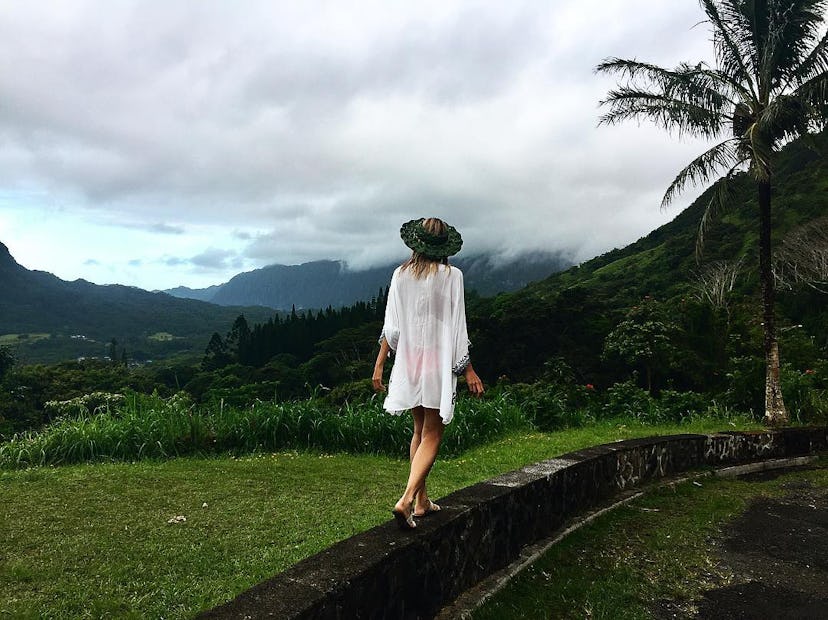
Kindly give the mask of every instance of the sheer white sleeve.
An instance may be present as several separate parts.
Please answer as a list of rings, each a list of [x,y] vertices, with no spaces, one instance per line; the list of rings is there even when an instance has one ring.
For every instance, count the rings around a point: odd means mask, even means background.
[[[461,376],[470,362],[469,351],[471,344],[468,338],[464,296],[464,285],[462,272],[455,270],[456,276],[453,280],[451,289],[452,303],[452,331],[454,338],[454,346],[452,368],[452,373],[457,376]]]
[[[388,291],[384,322],[382,332],[379,339],[380,344],[384,338],[392,351],[396,351],[400,334],[400,313],[398,305],[399,301],[397,291],[397,271],[395,270],[390,283]]]

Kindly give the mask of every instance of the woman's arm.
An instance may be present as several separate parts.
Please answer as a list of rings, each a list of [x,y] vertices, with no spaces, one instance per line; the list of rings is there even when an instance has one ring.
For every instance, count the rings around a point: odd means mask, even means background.
[[[471,363],[469,363],[464,370],[464,375],[469,391],[476,396],[480,396],[484,391],[484,387],[482,381],[472,367]]]
[[[373,389],[377,392],[381,392],[386,390],[386,388],[382,381],[385,361],[387,359],[390,349],[388,342],[386,338],[382,338],[380,345],[380,350],[376,360],[372,379],[373,383]]]

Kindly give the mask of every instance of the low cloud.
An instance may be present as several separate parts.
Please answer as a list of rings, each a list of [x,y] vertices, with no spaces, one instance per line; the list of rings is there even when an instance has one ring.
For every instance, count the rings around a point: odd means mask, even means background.
[[[463,253],[562,250],[582,259],[637,238],[672,217],[658,210],[661,193],[683,165],[704,148],[700,141],[677,142],[651,126],[597,127],[598,102],[614,84],[592,70],[605,56],[632,56],[669,66],[711,57],[699,7],[653,0],[480,3],[474,2],[248,2],[244,8],[212,3],[159,4],[126,0],[118,3],[77,2],[46,13],[36,4],[12,3],[0,15],[0,32],[6,52],[0,60],[0,136],[0,189],[33,186],[67,209],[96,213],[112,226],[175,237],[179,256],[169,256],[160,242],[143,258],[142,268],[191,266],[197,272],[333,258],[361,268],[396,259],[407,252],[397,235],[401,222],[435,214],[460,228],[466,242]],[[184,242],[199,235],[200,249]],[[601,15],[601,33],[596,35],[595,15]]]
[[[208,248],[207,250],[197,255],[190,258],[188,262],[195,266],[208,269],[220,270],[238,264],[239,260],[234,251],[215,248]]]

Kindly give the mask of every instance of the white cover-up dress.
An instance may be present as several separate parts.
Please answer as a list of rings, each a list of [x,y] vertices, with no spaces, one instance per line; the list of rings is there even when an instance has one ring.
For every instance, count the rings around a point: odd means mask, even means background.
[[[464,299],[463,273],[455,267],[441,264],[437,272],[418,279],[414,277],[412,270],[399,267],[394,271],[389,288],[383,330],[380,341],[385,338],[394,354],[394,362],[384,403],[385,410],[396,415],[417,406],[438,410],[444,424],[448,424],[453,418],[456,395],[457,378],[469,364],[469,346]]]

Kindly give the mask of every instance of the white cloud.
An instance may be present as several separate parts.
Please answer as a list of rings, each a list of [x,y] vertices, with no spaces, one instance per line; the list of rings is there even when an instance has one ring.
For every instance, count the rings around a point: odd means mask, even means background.
[[[22,241],[16,245],[33,266],[101,281],[108,278],[151,288],[225,280],[237,270],[276,262],[293,263],[322,258],[343,258],[356,267],[400,257],[399,224],[415,216],[437,214],[458,226],[466,238],[465,252],[504,251],[518,247],[568,250],[581,259],[633,240],[675,215],[658,211],[661,193],[681,166],[703,146],[695,141],[680,143],[651,127],[597,128],[598,103],[613,83],[592,70],[605,56],[634,56],[667,65],[710,57],[710,45],[698,6],[651,0],[568,0],[557,2],[263,2],[220,3],[177,0],[173,2],[72,2],[44,10],[36,5],[0,1],[0,34],[6,51],[0,59],[0,207],[25,194],[12,208],[29,212],[0,229]],[[80,237],[97,236],[100,253],[90,256],[88,243],[64,241],[61,251],[33,247],[50,235],[46,213],[57,208]],[[111,260],[113,245],[129,246],[130,259]]]

